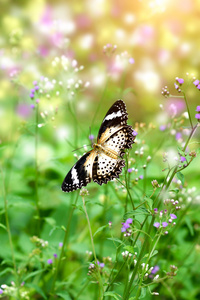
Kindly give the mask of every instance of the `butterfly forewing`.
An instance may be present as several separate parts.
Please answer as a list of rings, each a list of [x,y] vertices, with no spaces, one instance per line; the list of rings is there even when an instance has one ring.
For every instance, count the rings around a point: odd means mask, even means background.
[[[91,181],[92,175],[92,170],[93,162],[95,158],[96,154],[93,149],[81,157],[68,173],[65,178],[63,182],[61,187],[64,192],[70,192],[74,190],[79,189],[83,186],[85,186]]]
[[[121,100],[117,100],[111,107],[104,118],[98,133],[97,144],[94,144],[94,149],[88,152],[79,159],[69,172],[65,178],[62,185],[62,190],[66,192],[70,192],[74,190],[79,189],[83,186],[85,186],[92,180],[100,185],[118,177],[125,165],[125,161],[122,158],[125,149],[131,148],[135,138],[133,135],[133,130],[131,126],[127,125],[128,116],[125,103]]]
[[[108,111],[105,117],[104,118],[98,133],[97,143],[101,143],[107,139],[109,137],[115,132],[122,127],[122,126],[127,124],[128,115],[126,110],[126,106],[124,102],[121,100],[119,100],[115,102]]]

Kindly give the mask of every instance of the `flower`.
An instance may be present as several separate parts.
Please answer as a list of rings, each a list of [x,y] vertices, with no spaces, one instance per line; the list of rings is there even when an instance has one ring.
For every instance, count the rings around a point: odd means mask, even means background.
[[[160,227],[160,223],[159,222],[155,222],[153,225],[154,227],[159,228]]]
[[[154,274],[158,272],[160,268],[159,267],[157,264],[156,267],[155,265],[151,272],[151,274]]]
[[[61,241],[59,244],[60,249],[61,248],[63,247],[63,243]]]
[[[133,130],[133,136],[137,136],[139,134],[137,132]]]
[[[3,291],[0,287],[0,294],[3,294]]]
[[[181,155],[180,161],[182,162],[186,161],[186,158],[182,156]]]
[[[127,229],[130,228],[130,225],[133,221],[133,219],[129,218],[123,223],[122,224],[121,232],[126,232]]]
[[[100,263],[98,260],[97,263],[102,269],[105,265],[104,263]]]
[[[166,125],[160,125],[159,129],[161,130],[159,131],[164,131],[166,129]]]
[[[168,223],[166,222],[162,222],[163,229],[164,228],[168,226]]]
[[[171,219],[177,219],[177,216],[174,214],[170,214]]]
[[[197,106],[196,110],[199,114],[200,112],[200,106]]]
[[[180,78],[177,78],[177,82],[181,85],[184,83],[184,79]]]
[[[144,178],[143,175],[140,175],[139,178],[140,179],[142,180]]]
[[[195,86],[199,86],[198,85],[200,81],[196,79],[193,83]]]
[[[57,258],[59,256],[56,254],[57,253],[53,254],[54,258]]]
[[[89,140],[92,140],[90,141],[94,140],[94,135],[90,134],[89,136]]]
[[[195,115],[195,117],[199,122],[200,118],[200,113],[199,113]]]
[[[48,259],[47,262],[48,264],[52,264],[53,262],[53,260],[52,259]]]
[[[130,173],[134,170],[131,168],[130,167],[127,171],[129,172],[127,173]]]

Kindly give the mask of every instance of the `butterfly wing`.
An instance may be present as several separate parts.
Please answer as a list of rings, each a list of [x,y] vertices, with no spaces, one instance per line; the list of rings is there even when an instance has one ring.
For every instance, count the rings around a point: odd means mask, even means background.
[[[125,103],[121,100],[117,100],[111,107],[108,111],[104,118],[98,133],[97,143],[100,144],[104,141],[115,132],[121,128],[125,125],[127,125],[128,113],[127,115],[126,107]]]
[[[106,184],[109,181],[115,178],[118,178],[120,173],[122,172],[122,169],[125,165],[125,161],[121,159],[115,159],[108,156],[103,152],[100,153],[95,157],[93,165],[92,176],[93,181],[101,185],[104,183]]]
[[[93,150],[91,150],[81,157],[71,169],[66,176],[63,182],[61,187],[63,192],[70,192],[82,188],[80,187],[86,186],[90,181],[91,183],[92,173],[92,168],[94,160],[96,156],[96,152]]]

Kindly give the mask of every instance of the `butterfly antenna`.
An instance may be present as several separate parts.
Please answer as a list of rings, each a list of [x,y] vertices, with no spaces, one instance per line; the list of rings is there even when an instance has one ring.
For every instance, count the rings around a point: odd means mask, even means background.
[[[86,146],[92,146],[89,144],[87,145],[85,145],[72,151],[73,152],[74,152],[83,148]]]

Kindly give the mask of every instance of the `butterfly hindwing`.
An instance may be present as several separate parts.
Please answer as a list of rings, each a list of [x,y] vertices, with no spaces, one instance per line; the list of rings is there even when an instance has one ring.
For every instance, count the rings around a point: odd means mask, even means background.
[[[133,130],[131,126],[127,125],[124,125],[124,126],[113,134],[105,141],[103,145],[106,149],[110,149],[116,152],[118,156],[122,157],[123,156],[125,152],[123,151],[126,149],[132,148],[132,145],[134,142]]]
[[[120,173],[122,172],[122,169],[125,165],[125,161],[121,159],[115,159],[108,156],[104,153],[103,152],[96,156],[93,165],[93,181],[99,184],[100,185],[102,185],[102,183],[106,183],[111,180],[115,178],[118,178]]]
[[[93,149],[81,157],[77,162],[71,169],[66,176],[62,184],[62,191],[66,192],[70,192],[74,190],[79,189],[83,186],[85,186],[91,181],[92,175],[92,170],[93,162],[95,158],[96,154]]]

